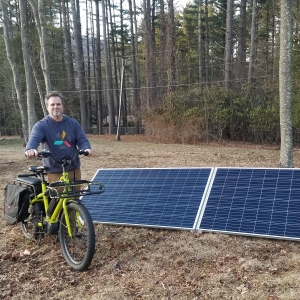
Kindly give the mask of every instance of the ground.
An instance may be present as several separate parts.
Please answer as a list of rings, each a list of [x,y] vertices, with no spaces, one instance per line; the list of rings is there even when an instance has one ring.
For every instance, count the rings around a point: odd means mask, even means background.
[[[300,274],[300,244],[296,241],[278,240],[212,233],[203,233],[181,230],[168,230],[95,224],[97,244],[94,259],[88,271],[80,273],[70,270],[63,259],[59,245],[53,237],[47,237],[39,244],[26,241],[22,235],[19,225],[8,226],[1,217],[0,224],[0,299],[109,299],[176,299],[180,300],[215,299],[300,299],[300,284],[298,279]],[[119,142],[114,136],[89,136],[94,152],[93,158],[82,158],[82,171],[84,179],[91,179],[99,168],[155,167],[279,167],[280,150],[278,146],[266,146],[227,142],[210,144],[206,143],[195,145],[164,144],[156,143],[143,136],[122,136]],[[29,165],[39,164],[39,161],[30,161],[24,157],[23,141],[19,138],[0,137],[1,156],[0,161],[0,188],[3,194],[6,184],[13,181],[17,174],[26,172]],[[300,167],[300,152],[294,148],[294,157],[295,167]],[[0,215],[3,215],[3,196],[0,207]]]

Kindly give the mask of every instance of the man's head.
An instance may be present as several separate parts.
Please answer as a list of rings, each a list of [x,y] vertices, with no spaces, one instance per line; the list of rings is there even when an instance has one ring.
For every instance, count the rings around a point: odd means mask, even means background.
[[[46,108],[50,116],[51,117],[56,121],[61,121],[63,117],[63,109],[64,97],[60,93],[56,91],[51,91],[53,92],[49,92],[45,97],[45,102]]]

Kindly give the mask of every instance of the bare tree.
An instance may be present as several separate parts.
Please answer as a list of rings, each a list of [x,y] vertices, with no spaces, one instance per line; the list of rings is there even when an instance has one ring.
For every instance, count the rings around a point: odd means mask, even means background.
[[[280,117],[281,139],[280,164],[281,167],[293,167],[293,144],[292,129],[291,106],[291,75],[290,77],[291,69],[292,43],[292,1],[286,0],[281,0],[281,4],[280,11],[281,9],[280,26],[280,50],[279,73],[279,83],[280,105]]]

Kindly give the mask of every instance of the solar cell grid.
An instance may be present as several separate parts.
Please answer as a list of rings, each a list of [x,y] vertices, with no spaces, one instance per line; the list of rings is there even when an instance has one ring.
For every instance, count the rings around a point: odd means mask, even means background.
[[[199,230],[216,231],[253,235],[300,239],[300,203],[299,199],[300,173],[300,169],[261,169],[239,168],[217,168],[214,180],[208,197],[206,201],[203,217],[200,221]]]
[[[94,177],[93,181],[99,181],[103,183],[105,187],[105,193],[98,195],[83,196],[82,200],[91,213],[94,222],[143,226],[162,227],[188,229],[193,229],[200,205],[212,168],[182,168],[178,169],[167,168],[163,169],[100,169]]]

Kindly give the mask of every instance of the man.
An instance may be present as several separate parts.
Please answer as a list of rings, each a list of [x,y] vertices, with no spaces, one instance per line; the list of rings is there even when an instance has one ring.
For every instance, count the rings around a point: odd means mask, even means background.
[[[37,148],[41,142],[41,149],[48,149],[59,162],[64,156],[71,156],[76,152],[77,148],[85,150],[89,156],[93,155],[90,144],[78,121],[63,114],[64,97],[58,91],[54,91],[47,94],[45,98],[46,107],[49,114],[33,126],[25,151],[25,155],[29,158],[37,157]],[[57,163],[51,156],[47,158],[43,158],[43,164],[47,169],[48,179],[49,183],[59,180],[62,173],[61,164]],[[73,164],[68,166],[69,178],[72,180],[81,180],[80,161],[78,157]]]

